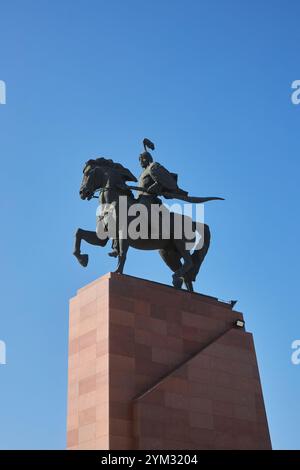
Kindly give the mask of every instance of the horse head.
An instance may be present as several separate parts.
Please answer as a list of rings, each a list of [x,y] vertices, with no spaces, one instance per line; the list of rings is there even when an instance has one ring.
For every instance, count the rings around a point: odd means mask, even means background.
[[[84,199],[90,200],[93,196],[95,191],[101,187],[103,183],[100,181],[103,179],[102,174],[101,168],[96,166],[95,160],[90,160],[86,162],[86,163],[83,169],[83,174],[82,181],[80,187],[79,194],[82,200],[86,200]]]
[[[129,170],[118,163],[113,162],[112,160],[101,157],[96,159],[91,159],[87,161],[83,169],[83,176],[79,192],[81,199],[85,199],[90,200],[93,196],[94,192],[99,189],[104,188],[108,186],[121,189],[122,191],[126,190],[126,181],[132,181],[136,182],[137,180],[133,174]]]

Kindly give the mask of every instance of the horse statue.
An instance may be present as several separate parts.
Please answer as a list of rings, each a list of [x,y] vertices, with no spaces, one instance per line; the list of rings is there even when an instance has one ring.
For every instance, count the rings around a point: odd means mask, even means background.
[[[86,267],[88,263],[88,254],[81,254],[81,241],[83,240],[89,244],[104,247],[109,239],[113,239],[113,246],[117,246],[118,265],[115,272],[122,274],[127,256],[128,248],[131,247],[142,250],[158,250],[163,260],[173,272],[172,282],[174,287],[181,289],[184,283],[188,291],[193,292],[193,284],[209,248],[210,240],[210,231],[208,225],[190,220],[189,221],[193,230],[193,238],[186,236],[183,229],[181,238],[175,235],[179,225],[186,223],[187,216],[169,211],[170,219],[170,225],[167,238],[163,229],[161,215],[158,218],[158,226],[153,230],[151,218],[146,220],[149,237],[135,236],[131,235],[128,229],[131,223],[137,225],[137,216],[133,209],[138,200],[133,197],[132,189],[142,189],[127,185],[127,181],[137,182],[137,180],[131,172],[120,164],[104,158],[87,161],[83,169],[83,177],[79,192],[82,200],[90,200],[95,196],[95,192],[100,191],[99,198],[99,213],[97,214],[96,231],[77,229],[75,236],[75,245],[73,253],[81,265]],[[201,247],[191,252],[191,242],[195,242],[198,236],[201,240]],[[191,198],[200,202],[219,198]],[[119,213],[122,203],[126,213]],[[112,234],[110,228],[114,225],[116,234]],[[147,216],[150,207],[146,208]]]

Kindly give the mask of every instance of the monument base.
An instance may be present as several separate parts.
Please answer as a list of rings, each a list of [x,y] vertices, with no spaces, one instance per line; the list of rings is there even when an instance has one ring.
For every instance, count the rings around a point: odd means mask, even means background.
[[[178,290],[165,285],[129,276],[109,273],[81,289],[70,302],[68,392],[67,449],[199,449],[271,449],[268,427],[252,335],[236,325],[236,320],[243,320],[243,314],[232,310],[231,305],[209,296]]]

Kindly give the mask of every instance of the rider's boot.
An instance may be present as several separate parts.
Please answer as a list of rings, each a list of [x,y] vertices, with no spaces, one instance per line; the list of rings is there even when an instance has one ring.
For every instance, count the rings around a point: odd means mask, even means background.
[[[112,251],[107,254],[111,257],[118,257],[119,255],[119,246],[118,239],[113,239],[112,244]]]
[[[108,256],[112,257],[116,257],[114,258],[118,257],[119,254],[117,250],[115,249],[108,253]]]

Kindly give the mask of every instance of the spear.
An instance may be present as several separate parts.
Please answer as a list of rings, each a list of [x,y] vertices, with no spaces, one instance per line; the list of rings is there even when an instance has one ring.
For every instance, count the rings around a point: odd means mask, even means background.
[[[160,194],[158,194],[158,196],[162,196],[168,199],[177,199],[192,203],[203,203],[214,200],[225,200],[224,198],[218,197],[194,197],[178,193],[174,193],[164,192]],[[156,194],[154,192],[148,191],[144,188],[136,186],[126,185],[126,188],[131,190],[135,190],[152,195]],[[111,189],[109,188],[105,188],[96,190],[97,191],[102,191],[106,189]],[[98,198],[98,196],[93,196],[94,198]]]

